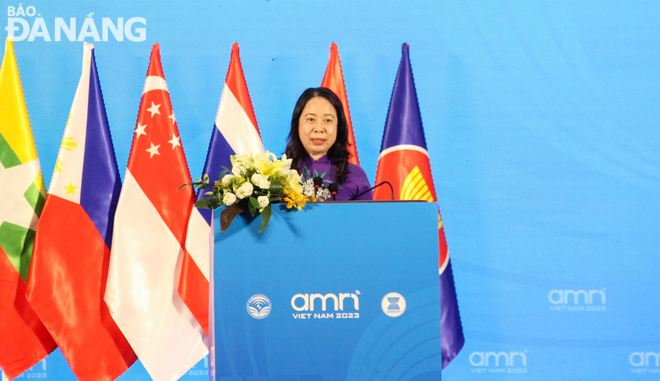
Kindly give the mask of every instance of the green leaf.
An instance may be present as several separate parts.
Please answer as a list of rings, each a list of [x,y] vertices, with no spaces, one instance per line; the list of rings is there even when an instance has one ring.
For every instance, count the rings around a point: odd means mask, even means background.
[[[253,217],[257,214],[260,207],[258,201],[255,197],[250,196],[249,199],[249,209],[252,214]]]
[[[192,185],[196,185],[196,183],[192,182],[190,183],[188,183],[184,184],[177,188],[177,191],[186,186]]]
[[[249,201],[252,207],[256,208],[254,209],[259,209],[260,207],[259,203],[257,199],[257,198],[250,196],[249,199]]]
[[[258,232],[259,233],[263,232],[267,226],[269,222],[272,213],[272,209],[270,204],[264,208],[261,214],[262,216],[262,224]]]
[[[270,187],[269,190],[271,193],[272,194],[279,194],[282,192],[282,188],[281,184],[277,182],[273,182]]]
[[[218,199],[210,198],[201,198],[195,203],[195,207],[203,209],[215,209],[219,207],[221,205],[219,200]]]

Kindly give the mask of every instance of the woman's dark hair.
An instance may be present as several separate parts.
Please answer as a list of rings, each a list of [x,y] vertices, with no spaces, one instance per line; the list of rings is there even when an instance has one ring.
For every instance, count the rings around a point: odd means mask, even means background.
[[[347,148],[348,140],[348,126],[341,102],[337,95],[329,89],[322,87],[317,88],[309,88],[302,93],[297,102],[294,109],[291,121],[291,129],[287,141],[286,150],[286,154],[288,158],[292,159],[292,168],[297,170],[300,163],[307,153],[301,141],[299,134],[299,120],[305,106],[312,98],[321,97],[329,101],[336,111],[338,120],[336,141],[328,151],[327,155],[332,164],[337,168],[335,179],[338,184],[343,184],[346,180],[348,173],[348,160],[350,155]]]

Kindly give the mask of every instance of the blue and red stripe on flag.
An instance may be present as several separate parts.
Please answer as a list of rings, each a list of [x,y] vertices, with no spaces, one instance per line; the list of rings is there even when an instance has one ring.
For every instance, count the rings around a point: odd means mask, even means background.
[[[212,133],[202,178],[207,174],[211,182],[218,180],[224,168],[231,168],[230,156],[251,151],[257,153],[263,152],[264,150],[241,64],[238,44],[234,43],[232,47],[231,59]],[[210,260],[213,254],[213,210],[193,208],[189,222],[186,248],[189,255],[185,256],[182,264],[181,279],[179,286],[179,294],[208,335],[210,329],[209,316]],[[206,190],[200,190],[196,196],[196,201],[205,196]]]
[[[34,252],[26,296],[59,346],[77,378],[81,380],[115,379],[130,367],[138,358],[113,320],[103,299],[106,283],[114,217],[121,185],[98,76],[92,44],[85,44],[83,71],[72,107],[53,178],[37,230]]]

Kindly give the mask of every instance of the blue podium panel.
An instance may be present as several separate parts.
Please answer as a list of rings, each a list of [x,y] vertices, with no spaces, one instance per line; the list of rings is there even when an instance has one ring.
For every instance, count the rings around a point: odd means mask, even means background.
[[[287,211],[282,205],[275,205],[269,227],[262,233],[257,233],[262,219],[238,216],[224,235],[219,232],[219,212],[215,221],[214,295],[215,369],[216,380],[439,380],[441,376],[440,317],[438,266],[437,209],[436,203],[343,203],[309,204],[301,211]]]

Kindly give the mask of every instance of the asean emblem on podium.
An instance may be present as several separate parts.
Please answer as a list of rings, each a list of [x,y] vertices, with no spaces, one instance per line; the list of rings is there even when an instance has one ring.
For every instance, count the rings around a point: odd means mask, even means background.
[[[384,296],[381,302],[381,307],[383,311],[387,316],[392,317],[398,317],[402,315],[405,311],[407,306],[405,298],[401,294],[394,292],[390,292]]]

